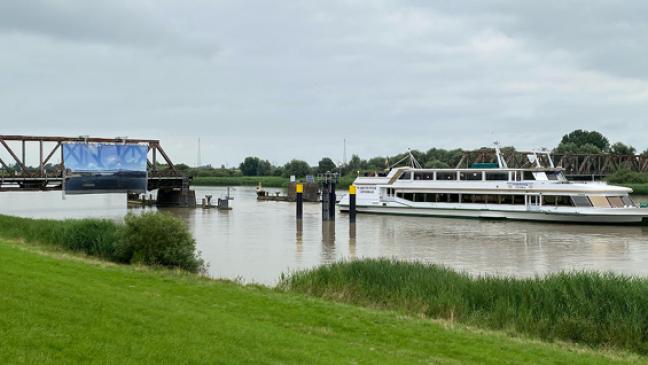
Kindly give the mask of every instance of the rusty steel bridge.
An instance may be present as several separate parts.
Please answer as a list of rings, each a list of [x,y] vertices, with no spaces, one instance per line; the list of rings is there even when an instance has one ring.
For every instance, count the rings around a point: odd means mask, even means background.
[[[0,135],[0,151],[4,152],[5,158],[0,157],[0,191],[41,191],[62,190],[65,170],[62,144],[67,143],[95,143],[144,144],[148,145],[147,166],[147,190],[158,190],[158,205],[181,206],[188,206],[195,205],[195,194],[189,188],[189,178],[177,170],[175,166],[161,145],[159,140],[144,139],[112,138],[99,138],[86,136],[72,137],[50,136]],[[36,166],[27,165],[28,147],[38,146],[31,150],[37,150],[38,157]],[[161,158],[163,162],[158,162],[158,154]]]
[[[549,153],[553,161],[556,168],[561,168],[567,177],[574,180],[597,179],[602,179],[609,175],[614,173],[619,170],[624,169],[642,173],[648,173],[648,155],[624,155],[602,154],[569,154],[553,153]],[[468,167],[474,163],[493,163],[497,161],[494,150],[488,149],[484,149],[476,151],[465,152],[457,165],[457,168]],[[528,159],[529,152],[516,151],[501,153],[509,168],[533,168],[537,165]],[[543,157],[542,154],[547,152],[542,150],[537,156],[546,167],[546,161],[542,161]]]

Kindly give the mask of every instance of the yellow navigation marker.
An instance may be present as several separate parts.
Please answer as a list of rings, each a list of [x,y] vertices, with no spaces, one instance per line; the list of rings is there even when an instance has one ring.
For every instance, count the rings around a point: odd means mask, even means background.
[[[355,195],[356,194],[356,190],[357,190],[355,185],[350,185],[349,188],[349,194]]]
[[[296,193],[303,193],[303,184],[301,183],[297,183],[296,186]]]

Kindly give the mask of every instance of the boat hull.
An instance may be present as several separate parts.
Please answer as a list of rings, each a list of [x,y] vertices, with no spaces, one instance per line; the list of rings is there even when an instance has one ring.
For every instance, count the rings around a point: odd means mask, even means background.
[[[566,223],[597,224],[642,224],[648,215],[632,214],[592,214],[570,213],[563,213],[543,211],[532,211],[528,210],[520,211],[494,210],[487,209],[433,208],[405,207],[383,206],[357,206],[356,211],[360,213],[421,216],[457,218],[501,219],[524,221],[553,222]],[[343,212],[348,211],[348,206],[341,205],[339,209]]]

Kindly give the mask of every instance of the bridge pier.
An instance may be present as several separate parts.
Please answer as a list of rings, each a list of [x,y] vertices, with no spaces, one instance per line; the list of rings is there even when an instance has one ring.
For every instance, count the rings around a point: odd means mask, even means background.
[[[181,188],[161,188],[158,190],[156,204],[157,207],[171,207],[196,208],[196,201],[195,192],[187,187],[183,187]]]

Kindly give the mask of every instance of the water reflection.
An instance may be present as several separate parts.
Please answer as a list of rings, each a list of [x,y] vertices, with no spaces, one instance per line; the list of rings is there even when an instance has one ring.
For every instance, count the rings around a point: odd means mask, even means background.
[[[336,226],[336,222],[332,220],[328,220],[321,223],[322,239],[322,262],[329,263],[335,261],[336,255],[336,232],[335,234]]]
[[[648,276],[648,229],[644,227],[590,226],[513,222],[370,215],[358,215],[356,224],[350,225],[346,214],[337,214],[335,222],[322,222],[320,205],[305,202],[303,220],[296,221],[294,204],[282,202],[257,202],[254,187],[231,189],[234,199],[231,211],[192,209],[164,209],[186,221],[195,237],[202,256],[210,265],[209,272],[213,277],[236,278],[268,284],[274,283],[281,273],[315,266],[347,258],[388,257],[442,264],[474,274],[498,274],[528,276],[566,270],[596,270]],[[22,216],[55,218],[104,217],[120,220],[127,211],[124,197],[120,195],[68,196],[63,202],[60,193],[0,193],[0,212]],[[216,196],[225,194],[225,188],[201,188],[196,188],[198,200],[209,194]]]

